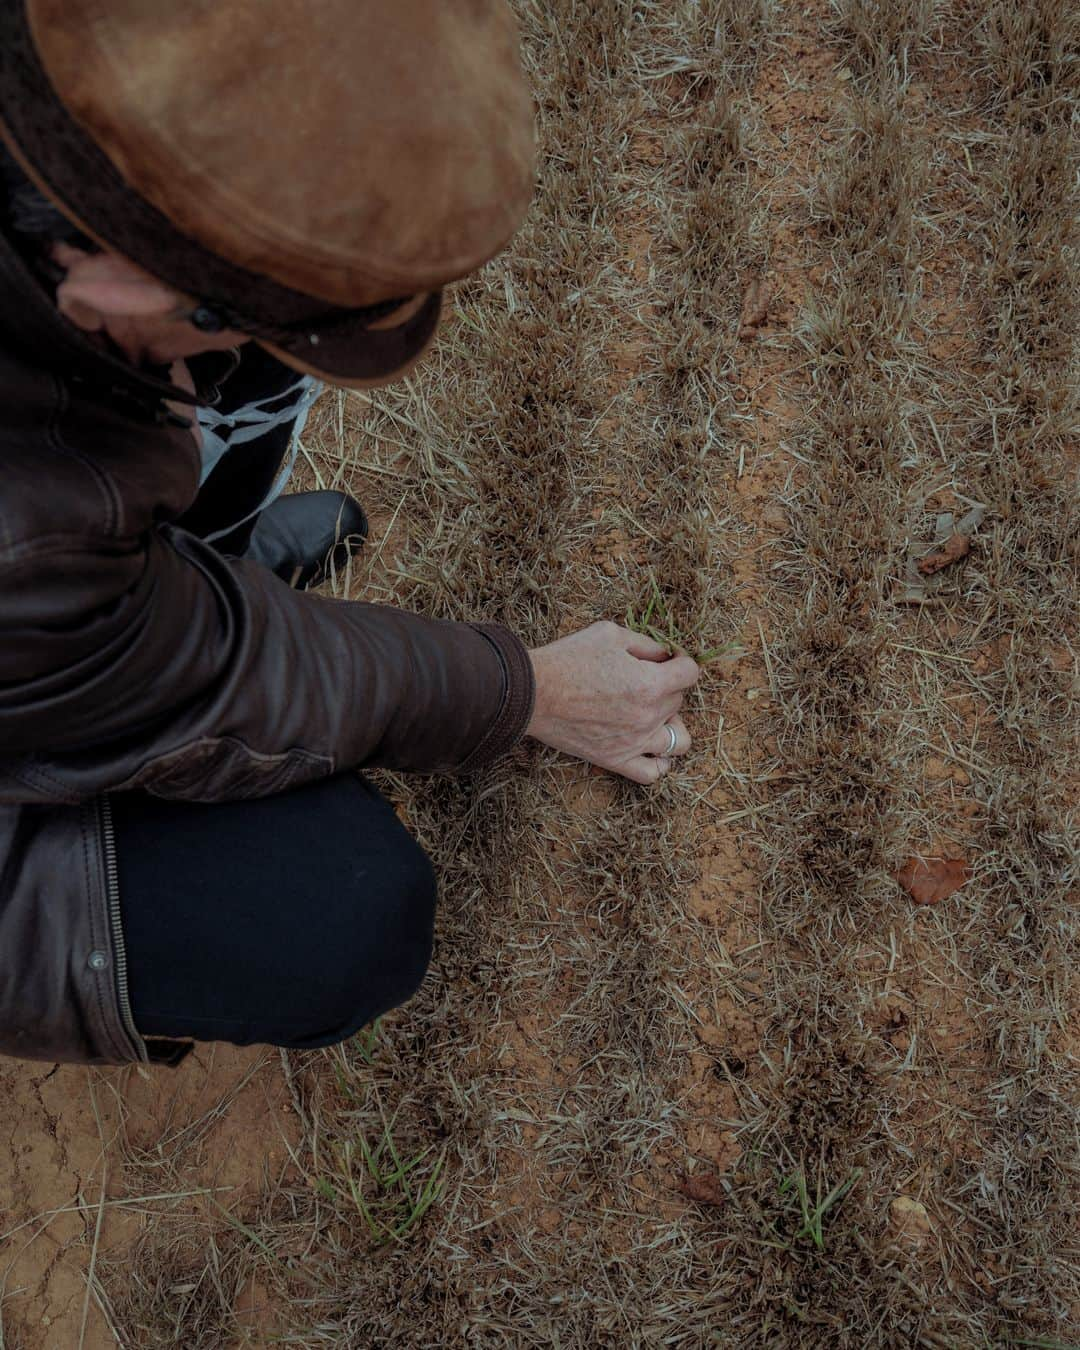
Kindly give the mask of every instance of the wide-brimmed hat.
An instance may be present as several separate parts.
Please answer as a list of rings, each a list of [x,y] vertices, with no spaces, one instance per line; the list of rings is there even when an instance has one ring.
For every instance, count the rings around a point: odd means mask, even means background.
[[[0,133],[30,178],[89,236],[191,297],[203,323],[239,328],[291,366],[348,386],[378,385],[408,370],[429,345],[439,321],[441,286],[468,273],[498,252],[519,225],[532,194],[534,166],[533,109],[519,63],[516,27],[504,0],[255,0],[0,0]]]

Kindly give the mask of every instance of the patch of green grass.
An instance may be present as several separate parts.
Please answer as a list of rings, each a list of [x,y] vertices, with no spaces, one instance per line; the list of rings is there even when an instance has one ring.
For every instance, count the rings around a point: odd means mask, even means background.
[[[824,1219],[829,1212],[839,1206],[861,1177],[863,1169],[855,1168],[845,1180],[834,1186],[822,1197],[820,1178],[816,1187],[816,1196],[812,1203],[804,1169],[800,1169],[787,1177],[780,1183],[780,1196],[793,1196],[797,1201],[801,1225],[786,1244],[789,1248],[809,1236],[819,1251],[824,1251]]]
[[[353,1045],[365,1063],[369,1065],[374,1062],[375,1050],[379,1035],[381,1023],[381,1018],[376,1018],[369,1027],[362,1029],[353,1039]]]
[[[630,630],[644,635],[667,648],[671,654],[686,652],[701,666],[723,659],[735,659],[745,652],[740,644],[733,642],[711,647],[699,648],[700,625],[689,630],[680,626],[665,599],[654,574],[650,572],[646,598],[638,606],[628,605],[625,623]]]
[[[315,1183],[319,1193],[332,1202],[351,1201],[377,1245],[401,1241],[416,1226],[442,1193],[446,1146],[428,1167],[422,1166],[433,1152],[433,1145],[404,1160],[394,1141],[391,1122],[384,1121],[381,1136],[372,1146],[361,1133],[356,1140],[346,1140],[339,1151],[340,1173],[334,1177],[319,1177]]]

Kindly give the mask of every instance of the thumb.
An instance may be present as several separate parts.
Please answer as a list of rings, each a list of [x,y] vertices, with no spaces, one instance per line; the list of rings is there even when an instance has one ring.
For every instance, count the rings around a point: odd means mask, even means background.
[[[625,649],[629,655],[641,660],[657,662],[662,662],[668,660],[672,654],[670,648],[642,634],[627,630],[627,638]]]

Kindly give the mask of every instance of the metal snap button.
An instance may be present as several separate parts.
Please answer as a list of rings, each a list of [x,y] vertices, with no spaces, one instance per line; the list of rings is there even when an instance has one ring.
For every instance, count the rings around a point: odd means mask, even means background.
[[[109,962],[106,953],[100,950],[96,950],[90,953],[87,964],[91,970],[98,971],[104,970],[108,966]]]

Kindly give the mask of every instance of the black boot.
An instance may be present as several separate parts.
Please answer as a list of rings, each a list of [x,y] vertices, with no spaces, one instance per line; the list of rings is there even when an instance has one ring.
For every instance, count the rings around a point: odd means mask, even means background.
[[[360,549],[369,529],[364,510],[355,499],[341,492],[322,490],[281,496],[264,509],[258,518],[244,557],[263,564],[296,589],[306,589],[318,585],[335,571],[344,570],[350,557]]]

